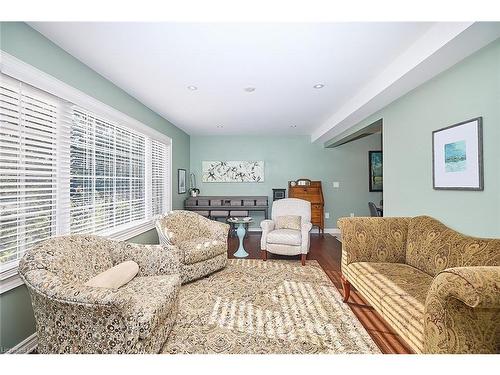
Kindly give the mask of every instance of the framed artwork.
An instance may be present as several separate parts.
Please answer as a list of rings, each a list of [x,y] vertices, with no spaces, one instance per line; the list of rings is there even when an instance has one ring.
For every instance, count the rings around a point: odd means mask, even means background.
[[[237,182],[241,183],[256,182],[264,182],[264,161],[202,161],[202,182],[206,183],[215,182]]]
[[[482,117],[479,117],[433,131],[432,136],[433,168],[433,188],[437,190],[484,190],[483,171],[482,134]]]
[[[186,170],[184,169],[178,169],[178,194],[182,194],[186,193]]]
[[[369,192],[383,192],[383,155],[382,151],[369,151]]]

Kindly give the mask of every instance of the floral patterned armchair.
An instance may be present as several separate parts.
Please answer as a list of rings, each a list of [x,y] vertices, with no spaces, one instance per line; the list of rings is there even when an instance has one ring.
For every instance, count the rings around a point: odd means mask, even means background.
[[[173,245],[180,250],[181,276],[182,283],[190,282],[210,274],[225,267],[227,262],[227,241],[230,225],[208,219],[192,211],[179,210],[175,210],[166,215],[159,218],[156,223],[156,227],[161,244],[169,245]]]
[[[180,287],[179,262],[176,249],[172,246],[166,252],[164,246],[154,245],[141,245],[109,240],[98,236],[80,235],[70,235],[47,240],[26,253],[20,263],[19,272],[30,293],[36,321],[39,353],[156,353],[160,351],[168,336],[176,318],[178,295]],[[133,260],[140,266],[137,276],[120,288],[113,289],[84,286],[86,282],[98,274],[126,260]]]

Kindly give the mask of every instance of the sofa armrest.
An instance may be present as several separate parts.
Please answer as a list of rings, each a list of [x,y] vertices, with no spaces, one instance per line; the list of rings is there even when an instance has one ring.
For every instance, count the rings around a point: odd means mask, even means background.
[[[473,266],[471,267],[462,267],[448,268],[441,272],[434,278],[429,291],[429,295],[433,294],[439,299],[443,301],[453,298],[458,300],[472,308],[500,308],[500,266]]]
[[[121,242],[121,246],[115,247],[110,251],[114,263],[116,264],[124,261],[131,260],[135,261],[139,266],[139,276],[170,275],[180,273],[180,258],[179,249],[173,245],[146,245]]]
[[[470,266],[449,268],[442,271],[434,278],[426,298],[424,320],[424,353],[489,353],[498,352],[500,345],[500,266]]]
[[[407,237],[409,218],[401,217],[388,218],[374,217],[353,217],[351,218],[342,218],[338,220],[338,226],[341,230],[342,246],[342,267],[347,267],[350,263],[359,262],[380,262],[405,263]]]
[[[270,231],[274,230],[275,226],[275,225],[274,221],[266,219],[266,220],[261,221],[260,226],[262,230],[261,241],[261,250],[266,250],[267,248],[267,236]]]
[[[309,232],[311,231],[312,227],[312,223],[308,222],[310,223],[305,223],[301,225],[301,237],[302,241],[301,246],[301,253],[306,255],[309,251],[310,243],[310,236]]]

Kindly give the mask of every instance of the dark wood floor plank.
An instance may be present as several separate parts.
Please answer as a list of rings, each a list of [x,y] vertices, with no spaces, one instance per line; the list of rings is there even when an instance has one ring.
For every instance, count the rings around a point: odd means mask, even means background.
[[[412,352],[404,342],[372,307],[366,303],[353,287],[348,305],[383,353],[394,354],[407,354]],[[334,285],[342,294],[341,273],[340,265],[341,263],[341,244],[336,238],[329,234],[321,235],[315,233],[311,235],[311,246],[307,259],[316,260],[321,266]],[[245,248],[249,254],[250,259],[261,259],[260,248],[260,232],[249,232],[244,241]],[[234,258],[233,254],[238,247],[238,237],[230,237],[228,243],[228,258]],[[268,259],[292,259],[300,263],[300,256],[290,257],[280,256],[268,253]]]

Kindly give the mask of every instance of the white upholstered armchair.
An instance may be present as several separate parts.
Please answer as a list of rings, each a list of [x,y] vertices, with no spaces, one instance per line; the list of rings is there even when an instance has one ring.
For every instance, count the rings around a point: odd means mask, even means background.
[[[291,198],[278,200],[273,202],[272,211],[272,220],[265,220],[261,222],[262,233],[261,242],[262,257],[265,261],[267,258],[267,252],[283,255],[301,255],[302,265],[305,265],[306,256],[309,251],[309,233],[312,227],[311,220],[311,207],[310,202],[301,199]]]

